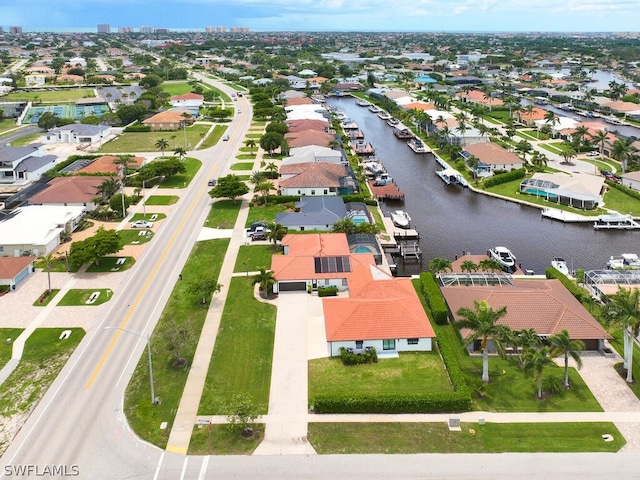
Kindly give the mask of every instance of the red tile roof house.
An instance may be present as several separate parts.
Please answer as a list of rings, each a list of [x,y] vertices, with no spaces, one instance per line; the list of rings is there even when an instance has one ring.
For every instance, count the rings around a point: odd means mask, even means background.
[[[204,102],[204,96],[199,94],[193,93],[187,93],[185,94],[179,95],[171,97],[170,104],[174,107],[186,107],[184,108],[192,107],[196,107],[198,108],[202,106]]]
[[[2,256],[0,259],[0,285],[9,285],[11,290],[15,290],[17,285],[31,273],[34,271],[33,263],[38,259],[34,256],[28,256],[8,257]]]
[[[487,301],[493,309],[507,307],[507,314],[497,323],[509,326],[512,330],[535,329],[538,335],[543,339],[567,329],[571,339],[578,339],[584,342],[587,350],[602,351],[605,347],[605,340],[612,338],[598,322],[572,294],[557,280],[515,280],[512,284],[477,286],[446,286],[441,289],[450,311],[455,320],[459,319],[456,313],[461,307],[474,308],[473,300]],[[477,343],[468,347],[470,352],[480,350]],[[468,337],[469,331],[460,331],[462,338]],[[495,350],[492,343],[488,349]]]
[[[367,253],[351,254],[346,236],[342,234],[331,234],[286,235],[282,241],[285,255],[273,255],[271,268],[277,281],[276,288],[278,292],[306,290],[307,286],[336,286],[341,293],[339,297],[323,298],[323,308],[328,352],[330,356],[339,356],[341,347],[351,348],[355,351],[363,351],[368,347],[375,347],[381,356],[395,356],[402,351],[431,351],[435,334],[410,279],[396,279],[376,266],[373,255]]]
[[[515,169],[523,168],[524,161],[517,155],[492,142],[487,142],[483,143],[477,143],[464,146],[464,151],[476,157],[479,161],[478,166],[475,170],[478,175],[492,174],[496,170],[504,170],[509,171]]]
[[[330,143],[336,141],[336,136],[332,134],[317,130],[310,129],[299,131],[286,133],[284,136],[288,143],[290,148],[293,148],[314,145],[328,147]]]
[[[168,110],[154,115],[142,121],[142,124],[150,127],[152,131],[161,131],[165,130],[169,131],[173,130],[177,130],[193,123],[194,120],[190,113],[186,111]]]
[[[86,212],[92,211],[98,206],[92,201],[99,196],[98,188],[103,182],[112,177],[100,176],[72,176],[70,177],[58,177],[51,180],[46,188],[32,197],[28,201],[30,205],[83,206]]]
[[[282,195],[300,195],[317,196],[334,195],[350,193],[356,193],[358,186],[354,179],[350,176],[345,166],[340,164],[335,164],[315,162],[308,163],[299,163],[287,165],[282,165],[279,172],[281,177],[279,183],[279,188]]]

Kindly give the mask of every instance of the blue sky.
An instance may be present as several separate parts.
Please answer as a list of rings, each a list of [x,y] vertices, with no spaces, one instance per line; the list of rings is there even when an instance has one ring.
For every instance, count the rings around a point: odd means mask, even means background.
[[[95,30],[98,23],[109,23],[113,30],[119,26],[137,27],[144,25],[156,27],[203,30],[206,26],[245,26],[256,31],[353,31],[629,31],[638,31],[640,27],[640,11],[637,0],[172,0],[55,0],[0,0],[0,26],[20,25],[26,30],[58,28],[83,27]]]

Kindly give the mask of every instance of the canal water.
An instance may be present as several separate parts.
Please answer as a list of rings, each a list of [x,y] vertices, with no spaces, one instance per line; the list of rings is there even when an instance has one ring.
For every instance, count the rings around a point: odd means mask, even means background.
[[[328,105],[342,110],[359,125],[366,138],[376,149],[376,154],[405,195],[404,205],[382,203],[381,207],[384,212],[400,209],[407,211],[412,219],[412,227],[420,232],[419,244],[423,254],[422,265],[414,263],[399,269],[400,274],[408,275],[427,269],[428,262],[434,258],[446,258],[452,260],[466,251],[475,254],[485,254],[491,247],[504,246],[510,249],[524,269],[530,269],[542,275],[554,256],[564,257],[570,268],[603,269],[607,258],[624,253],[640,253],[640,231],[595,231],[591,224],[567,224],[541,217],[540,210],[493,198],[458,187],[447,186],[435,173],[437,164],[431,155],[416,154],[408,148],[406,140],[397,139],[389,126],[366,108],[357,106],[353,98],[332,98],[328,99]]]

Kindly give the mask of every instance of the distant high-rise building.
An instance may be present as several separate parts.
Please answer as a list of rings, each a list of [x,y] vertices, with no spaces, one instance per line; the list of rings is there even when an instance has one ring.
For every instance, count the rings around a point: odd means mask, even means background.
[[[118,33],[131,33],[134,31],[133,27],[118,27]]]
[[[9,33],[14,34],[22,34],[23,32],[22,27],[18,26],[10,26],[9,29]]]
[[[169,29],[167,28],[156,28],[155,30],[154,28],[154,33],[162,34],[166,34],[169,33]]]
[[[247,27],[230,27],[229,31],[232,33],[247,33],[249,32],[249,28]]]
[[[0,26],[0,34],[4,33],[3,32],[3,27]]]
[[[102,33],[107,34],[111,32],[111,28],[109,24],[98,24],[97,27],[97,33]]]
[[[212,27],[214,26],[208,26],[210,27],[206,27],[205,30],[208,33],[224,33],[228,30],[227,29],[225,26],[218,26]]]
[[[142,26],[140,27],[139,28],[139,32],[148,34],[149,33],[153,33],[154,30],[153,27],[149,26]]]

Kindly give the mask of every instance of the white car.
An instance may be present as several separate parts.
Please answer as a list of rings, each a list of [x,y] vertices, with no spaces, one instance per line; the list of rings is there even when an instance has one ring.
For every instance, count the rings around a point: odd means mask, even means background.
[[[589,157],[595,157],[599,156],[599,152],[597,151],[590,151],[585,154]]]
[[[153,226],[153,222],[151,222],[144,220],[136,220],[138,221],[131,222],[130,226],[132,227],[130,228],[152,228]]]
[[[222,139],[224,141],[228,141],[230,137],[229,136],[228,134],[227,134],[223,136]]]

